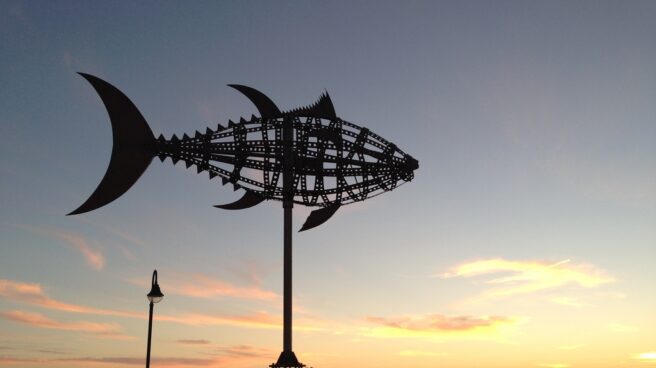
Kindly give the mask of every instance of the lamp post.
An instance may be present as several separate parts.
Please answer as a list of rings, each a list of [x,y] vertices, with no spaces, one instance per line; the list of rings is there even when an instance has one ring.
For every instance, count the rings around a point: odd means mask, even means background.
[[[150,361],[151,339],[152,330],[153,308],[154,304],[160,302],[164,296],[161,291],[158,282],[157,270],[154,270],[153,272],[150,292],[147,295],[148,300],[150,301],[149,308],[149,321],[148,334],[147,351],[147,355],[146,368],[150,368]]]

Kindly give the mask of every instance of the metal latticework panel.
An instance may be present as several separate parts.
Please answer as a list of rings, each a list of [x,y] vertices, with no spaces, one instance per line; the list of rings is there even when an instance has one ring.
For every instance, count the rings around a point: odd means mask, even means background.
[[[215,129],[208,128],[205,133],[198,132],[192,137],[184,135],[181,139],[174,135],[169,141],[160,136],[157,141],[157,155],[162,161],[168,157],[174,162],[183,161],[187,167],[196,166],[197,172],[207,171],[212,178],[218,176],[222,178],[224,183],[232,183],[235,187],[257,192],[266,199],[283,200],[283,192],[281,176],[283,168],[283,151],[282,130],[284,119],[292,119],[294,132],[292,161],[294,202],[302,205],[323,207],[336,203],[346,204],[363,200],[395,188],[401,183],[413,179],[413,166],[408,160],[414,160],[388,141],[367,129],[340,119],[326,119],[310,117],[283,117],[275,119],[264,119],[253,116],[250,120],[242,120],[238,123],[230,122],[227,127],[219,126]]]

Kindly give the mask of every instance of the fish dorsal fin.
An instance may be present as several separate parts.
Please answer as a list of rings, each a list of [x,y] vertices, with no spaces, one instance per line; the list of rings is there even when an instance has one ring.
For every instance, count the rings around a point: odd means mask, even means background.
[[[335,119],[337,118],[333,104],[331,99],[327,92],[324,92],[314,104],[308,106],[294,109],[284,113],[296,116],[305,116],[318,118],[331,119]]]
[[[273,101],[261,92],[253,88],[243,85],[229,84],[229,86],[239,91],[252,101],[258,110],[262,118],[267,119],[276,118],[282,115],[280,111]]]

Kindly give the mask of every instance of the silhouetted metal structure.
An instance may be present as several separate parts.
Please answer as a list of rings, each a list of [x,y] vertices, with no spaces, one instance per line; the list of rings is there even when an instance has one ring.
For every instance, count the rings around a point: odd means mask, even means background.
[[[71,214],[79,214],[99,208],[118,198],[132,186],[146,169],[155,156],[164,161],[168,157],[174,164],[181,161],[189,168],[195,166],[198,173],[208,172],[210,179],[220,177],[223,185],[232,184],[235,190],[244,188],[245,194],[236,202],[215,207],[232,210],[249,208],[267,200],[281,201],[284,209],[284,310],[283,350],[277,362],[270,367],[303,367],[292,350],[292,210],[294,203],[320,208],[311,212],[300,231],[308,230],[324,223],[343,205],[364,200],[390,190],[413,179],[414,170],[418,169],[418,161],[399,149],[395,145],[367,129],[337,118],[330,96],[325,92],[314,105],[283,112],[266,96],[253,88],[241,85],[228,85],[242,93],[254,103],[260,115],[222,125],[189,135],[155,138],[144,118],[129,98],[109,83],[91,75],[79,73],[98,91],[111,119],[114,144],[110,163],[104,178],[89,198]]]
[[[158,303],[162,300],[164,296],[160,289],[158,282],[157,270],[154,270],[152,275],[151,286],[151,291],[147,294],[147,298],[149,301],[149,321],[148,330],[147,347],[146,368],[150,367],[151,344],[152,330],[152,325],[154,304]]]

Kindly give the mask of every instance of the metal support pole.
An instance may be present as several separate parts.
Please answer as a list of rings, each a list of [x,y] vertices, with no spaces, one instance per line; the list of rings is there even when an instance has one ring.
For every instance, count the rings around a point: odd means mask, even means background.
[[[304,367],[304,365],[298,361],[292,349],[292,214],[294,194],[293,173],[294,158],[293,155],[293,120],[289,118],[283,122],[283,130],[282,134],[283,146],[283,197],[284,219],[283,231],[284,243],[283,275],[284,279],[283,292],[283,349],[276,363],[269,366],[272,367]]]
[[[152,329],[153,309],[154,302],[150,302],[149,311],[149,321],[148,332],[147,351],[147,355],[146,368],[149,368],[150,364],[151,341]]]
[[[282,136],[283,144],[283,182],[284,234],[284,285],[283,296],[284,300],[283,305],[283,353],[289,354],[292,350],[292,229],[293,187],[293,119],[284,119]]]
[[[283,340],[283,351],[288,352],[292,352],[292,208],[290,206],[284,208],[284,291],[284,308],[283,317],[284,321]]]

